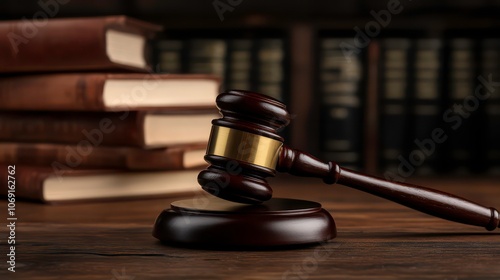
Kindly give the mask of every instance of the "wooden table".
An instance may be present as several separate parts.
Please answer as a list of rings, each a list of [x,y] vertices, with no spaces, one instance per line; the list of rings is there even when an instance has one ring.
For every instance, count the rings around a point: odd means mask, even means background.
[[[1,266],[0,279],[112,279],[116,280],[163,279],[450,279],[500,279],[500,232],[488,232],[484,229],[443,221],[408,209],[393,203],[341,186],[326,186],[316,179],[285,178],[270,180],[274,187],[276,197],[291,197],[319,201],[335,218],[338,229],[338,237],[330,242],[311,247],[288,250],[266,251],[219,251],[178,248],[162,245],[150,235],[155,217],[175,199],[144,200],[121,202],[53,206],[22,202],[17,203],[16,254],[16,273],[8,272],[5,260],[8,248],[5,241],[6,227],[2,226]],[[413,182],[458,194],[491,206],[500,207],[500,178],[490,179],[447,179],[418,180]],[[4,200],[1,207],[8,208]]]

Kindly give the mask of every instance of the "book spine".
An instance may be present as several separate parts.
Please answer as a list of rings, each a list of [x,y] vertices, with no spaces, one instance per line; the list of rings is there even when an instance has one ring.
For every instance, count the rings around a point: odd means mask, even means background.
[[[221,83],[225,85],[226,79],[225,75],[226,71],[226,66],[227,44],[225,40],[219,39],[193,39],[187,41],[188,49],[187,73],[213,74],[221,78]]]
[[[283,89],[284,79],[284,69],[283,65],[284,57],[284,44],[282,39],[276,38],[270,39],[259,39],[259,47],[257,56],[258,62],[258,91],[279,100],[283,101],[284,95]]]
[[[251,75],[252,71],[252,51],[254,43],[251,39],[236,39],[230,41],[228,51],[229,60],[228,69],[228,76],[227,85],[228,89],[232,89],[251,90],[252,86],[252,79]]]
[[[184,47],[184,42],[181,40],[160,40],[156,45],[157,59],[157,63],[159,66],[161,73],[181,73],[183,68],[182,65],[182,50]]]
[[[382,69],[380,75],[381,82],[380,111],[380,126],[381,164],[382,170],[396,172],[401,162],[401,158],[406,156],[409,137],[408,123],[409,123],[408,103],[409,99],[409,79],[408,75],[409,69],[409,58],[410,40],[402,38],[391,38],[385,39],[381,42],[382,46],[381,57]]]
[[[145,150],[136,148],[104,147],[94,147],[87,145],[74,145],[42,144],[18,143],[0,143],[0,164],[33,165],[33,166],[50,167],[56,168],[61,170],[70,169],[115,169],[138,170],[179,170],[184,169],[184,153],[188,150],[185,148],[178,148]]]
[[[463,104],[464,100],[470,95],[474,93],[475,85],[476,65],[474,53],[474,40],[467,38],[455,38],[450,41],[450,55],[449,60],[450,66],[448,84],[449,82],[449,103],[452,109],[455,104]],[[450,124],[455,127],[450,136],[450,153],[449,157],[450,163],[453,172],[462,174],[471,173],[470,164],[473,157],[473,139],[474,135],[471,135],[473,123],[470,118],[464,118],[455,112],[454,117],[459,118],[461,122],[454,122]]]
[[[485,144],[486,144],[486,158],[487,172],[492,175],[500,175],[500,99],[500,95],[496,93],[491,93],[491,94],[485,105],[486,116],[485,129],[487,132]],[[486,39],[482,41],[482,75],[487,81],[490,74],[494,82],[500,79],[500,66],[497,61],[500,61],[500,39]]]
[[[319,66],[320,78],[320,88],[322,95],[321,122],[323,156],[327,160],[332,160],[346,167],[357,169],[361,168],[361,130],[362,110],[360,94],[361,89],[360,84],[362,78],[361,57],[352,55],[349,60],[345,57],[340,47],[341,39],[322,38],[320,42],[320,62]]]
[[[2,102],[0,102],[0,110],[43,110],[66,111],[74,110],[78,111],[83,110],[104,110],[104,106],[102,97],[105,79],[104,75],[55,74],[53,75],[20,76],[0,78],[0,96],[2,96]]]
[[[442,67],[441,63],[442,43],[441,39],[420,39],[416,41],[416,48],[414,58],[414,87],[412,107],[413,113],[414,140],[422,143],[427,139],[431,139],[432,131],[440,125],[440,117],[442,114],[440,108],[440,88]],[[433,146],[413,146],[414,149],[418,149],[424,154],[425,158],[420,166],[416,169],[417,174],[428,175],[435,173],[438,156],[437,155],[439,147]]]
[[[379,162],[378,161],[380,152],[379,139],[379,98],[380,48],[380,42],[377,40],[372,40],[367,48],[366,59],[366,97],[364,115],[363,135],[364,157],[363,161],[364,165],[364,171],[370,174],[380,174]]]
[[[0,182],[6,186],[11,178],[9,178],[8,168],[15,171],[14,177],[15,179],[15,194],[16,198],[19,198],[36,201],[44,201],[43,196],[43,183],[45,176],[41,174],[34,172],[25,172],[19,165],[15,165],[11,163],[6,163],[5,165],[1,165],[2,171],[0,174]],[[0,195],[6,197],[8,194],[8,187],[2,187],[0,190]],[[13,165],[13,170],[8,166]]]
[[[120,146],[144,146],[143,115],[137,112],[130,112],[126,113],[122,112],[97,113],[87,112],[76,113],[72,112],[0,112],[0,141],[9,142],[29,142],[52,143],[70,143],[74,145],[81,143],[89,143],[95,146],[103,145]]]

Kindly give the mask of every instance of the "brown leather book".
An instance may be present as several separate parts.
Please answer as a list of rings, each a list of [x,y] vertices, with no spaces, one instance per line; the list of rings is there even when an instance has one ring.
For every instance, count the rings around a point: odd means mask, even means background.
[[[114,111],[155,109],[182,109],[199,107],[204,108],[215,108],[215,99],[219,91],[219,79],[210,75],[141,74],[71,73],[73,74],[62,74],[18,76],[0,78],[0,110],[40,110],[63,111]]]
[[[114,147],[94,146],[88,142],[83,142],[78,145],[48,144],[26,143],[4,143],[0,142],[0,164],[6,164],[29,165],[49,167],[60,170],[66,170],[78,168],[89,169],[115,169],[138,170],[178,170],[196,167],[201,167],[207,165],[204,159],[206,148],[206,143],[201,143],[146,150],[138,148],[124,147]]]
[[[41,201],[47,203],[58,203],[104,201],[111,201],[127,199],[152,198],[185,194],[195,197],[201,189],[195,181],[200,169],[173,171],[139,172],[130,172],[107,170],[69,170],[63,173],[56,171],[51,168],[15,165],[15,166],[0,165],[0,181],[8,185],[0,189],[0,195],[8,199]]]
[[[211,120],[219,116],[213,110],[189,110],[180,112],[168,112],[160,111],[156,112],[136,111],[112,112],[60,112],[28,111],[24,112],[6,111],[0,111],[0,141],[9,142],[63,143],[72,145],[87,142],[95,146],[131,146],[147,148],[162,147],[174,145],[207,141],[211,128]]]
[[[45,21],[20,20],[0,22],[0,38],[3,38],[0,47],[0,73],[66,71],[85,70],[106,70],[125,69],[151,71],[150,54],[148,40],[161,30],[159,26],[123,16],[53,19]]]

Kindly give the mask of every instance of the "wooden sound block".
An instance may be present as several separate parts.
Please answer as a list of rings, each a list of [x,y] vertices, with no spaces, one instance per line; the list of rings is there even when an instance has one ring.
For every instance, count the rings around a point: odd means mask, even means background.
[[[153,236],[165,243],[180,246],[218,248],[222,249],[241,248],[251,248],[294,245],[316,243],[331,239],[336,236],[336,228],[334,220],[328,212],[322,208],[320,203],[303,200],[280,198],[275,198],[258,205],[250,205],[231,202],[214,197],[207,198],[195,199],[176,201],[171,204],[171,208],[163,211],[158,217],[154,225]]]

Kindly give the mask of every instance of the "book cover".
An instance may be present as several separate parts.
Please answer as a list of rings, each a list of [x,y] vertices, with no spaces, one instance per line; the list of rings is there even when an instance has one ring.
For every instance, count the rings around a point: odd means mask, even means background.
[[[148,42],[162,27],[124,16],[110,16],[106,17],[51,19],[44,22],[37,22],[25,20],[7,21],[0,22],[0,37],[5,39],[0,46],[0,73],[67,71],[106,70],[127,69],[138,71],[151,71],[151,52]]]
[[[12,193],[19,199],[50,203],[67,203],[122,200],[126,199],[153,198],[191,193],[201,190],[200,186],[196,183],[196,178],[200,170],[163,171],[149,172],[131,172],[111,170],[69,170],[62,172],[46,167],[41,167],[13,165],[14,175],[9,177],[8,172],[0,172],[0,182],[14,182],[9,184],[15,186],[11,189],[6,187],[0,189],[0,196],[5,197]],[[7,170],[7,166],[2,166],[3,170]]]
[[[0,111],[0,141],[7,142],[34,143],[58,143],[74,145],[85,142],[97,146],[129,146],[147,148],[163,147],[174,145],[207,141],[211,127],[211,120],[217,118],[216,110],[203,110],[187,109],[183,111],[134,111],[112,112],[77,112],[63,111],[59,112],[43,111]]]
[[[0,103],[0,110],[31,110],[64,111],[119,111],[161,109],[185,109],[186,107],[215,108],[215,98],[219,91],[219,79],[210,75],[146,74],[69,73],[67,74],[53,74],[6,77],[0,78],[0,95],[3,99]]]
[[[77,145],[51,144],[29,143],[16,143],[0,142],[0,164],[31,165],[35,166],[48,167],[63,171],[74,169],[97,169],[152,170],[179,170],[197,167],[201,167],[207,165],[203,158],[206,150],[206,143],[195,143],[188,145],[181,145],[165,148],[161,148],[145,150],[140,148],[93,146],[88,142],[83,142]]]

